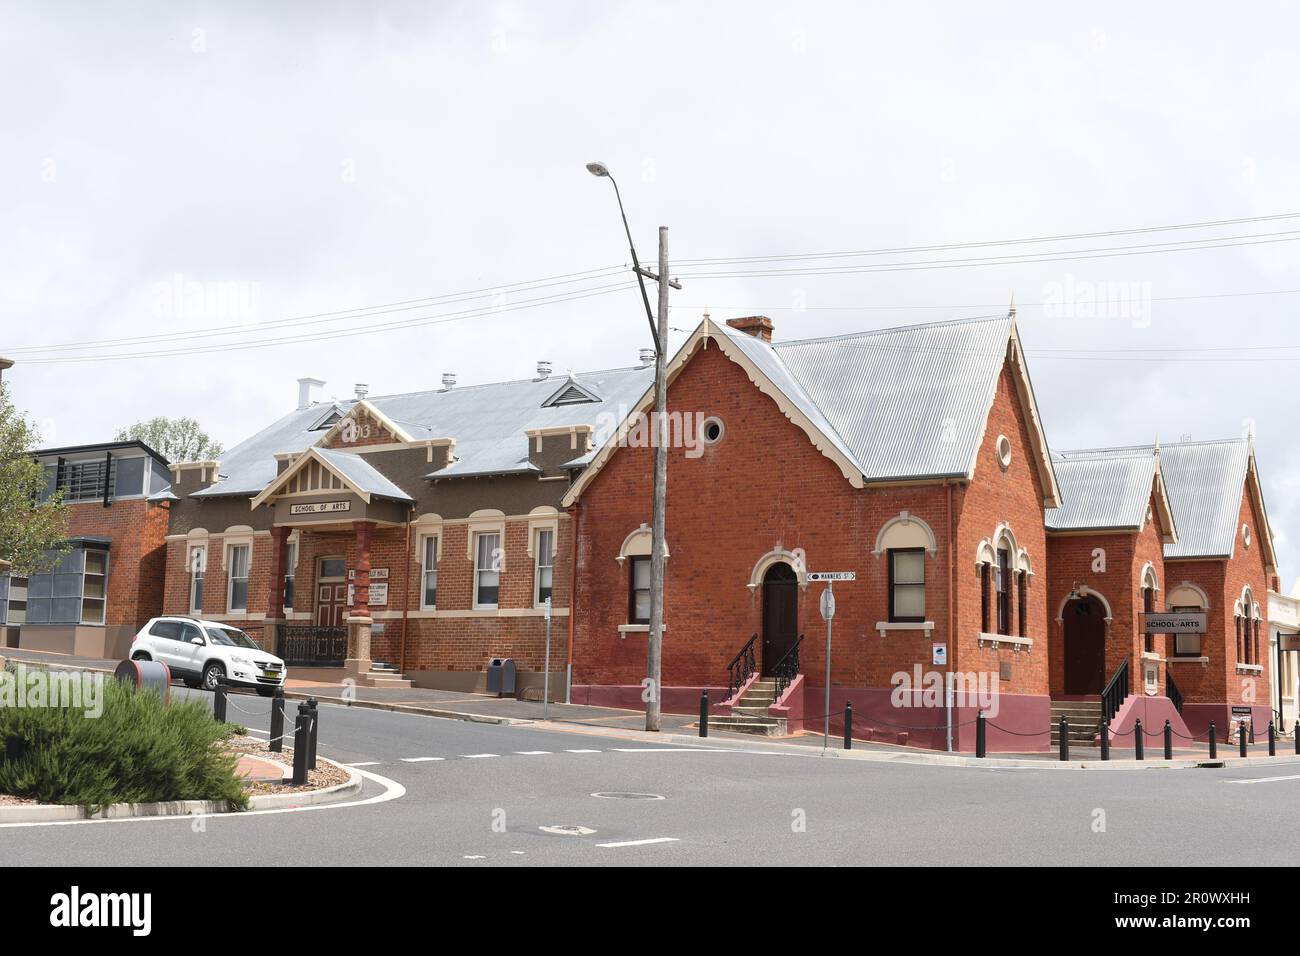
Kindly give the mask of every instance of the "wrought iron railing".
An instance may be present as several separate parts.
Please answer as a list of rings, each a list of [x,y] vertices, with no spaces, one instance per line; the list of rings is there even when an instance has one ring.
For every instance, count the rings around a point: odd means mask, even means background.
[[[1169,670],[1166,667],[1166,688],[1167,696],[1177,711],[1181,714],[1183,710],[1184,699],[1182,694]]]
[[[276,652],[288,666],[313,667],[343,667],[347,649],[347,628],[335,626],[297,625],[280,625]]]
[[[734,695],[755,672],[756,668],[756,653],[757,635],[755,632],[728,665],[729,674],[728,699]]]
[[[1129,660],[1125,659],[1119,666],[1102,692],[1102,718],[1108,721],[1113,719],[1123,702],[1131,693],[1130,670]]]
[[[774,700],[779,700],[785,690],[800,672],[799,650],[805,637],[801,634],[778,662],[772,669],[773,676],[776,682]]]

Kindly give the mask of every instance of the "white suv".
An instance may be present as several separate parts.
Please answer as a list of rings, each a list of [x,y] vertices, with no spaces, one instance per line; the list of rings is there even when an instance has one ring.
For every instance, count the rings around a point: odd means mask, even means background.
[[[182,679],[187,686],[214,690],[222,677],[229,683],[256,688],[261,696],[272,696],[284,684],[286,672],[283,660],[262,650],[248,634],[230,625],[186,617],[161,617],[150,620],[138,633],[132,643],[129,656],[134,660],[152,660],[165,663],[173,675]]]

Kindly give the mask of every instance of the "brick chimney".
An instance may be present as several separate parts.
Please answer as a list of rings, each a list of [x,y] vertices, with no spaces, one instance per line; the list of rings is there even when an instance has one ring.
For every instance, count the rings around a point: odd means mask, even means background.
[[[770,343],[773,335],[774,325],[771,319],[765,316],[750,316],[728,319],[726,324],[744,333],[761,339],[765,342]]]

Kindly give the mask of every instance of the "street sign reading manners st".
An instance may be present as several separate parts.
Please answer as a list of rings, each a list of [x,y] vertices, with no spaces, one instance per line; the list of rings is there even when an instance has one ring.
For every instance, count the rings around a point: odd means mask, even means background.
[[[805,579],[809,582],[821,582],[852,581],[856,581],[856,573],[852,571],[839,571],[837,572],[808,572]]]

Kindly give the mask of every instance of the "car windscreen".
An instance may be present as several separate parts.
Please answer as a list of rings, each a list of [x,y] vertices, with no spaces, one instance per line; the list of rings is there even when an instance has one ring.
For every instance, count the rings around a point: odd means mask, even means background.
[[[210,641],[216,645],[260,649],[254,640],[243,631],[234,628],[218,627],[207,627],[205,629]]]

